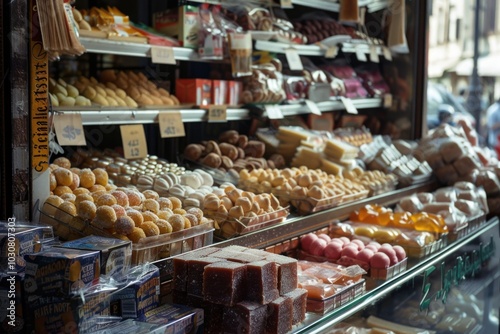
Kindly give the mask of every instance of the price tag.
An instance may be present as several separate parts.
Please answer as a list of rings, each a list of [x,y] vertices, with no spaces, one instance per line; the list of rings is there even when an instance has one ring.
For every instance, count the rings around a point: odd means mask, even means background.
[[[308,100],[306,98],[305,102],[308,108],[310,109],[311,113],[318,115],[322,115],[322,113],[318,106],[314,101]]]
[[[384,56],[388,61],[392,61],[392,55],[391,51],[388,47],[384,46],[383,48],[383,52]]]
[[[326,50],[325,57],[326,58],[335,58],[337,55],[339,50],[338,46],[334,45],[335,46],[331,46]]]
[[[266,105],[265,108],[269,119],[283,119],[284,117],[279,107],[275,105]]]
[[[54,124],[57,140],[60,146],[86,146],[86,141],[82,121],[81,114],[77,113],[73,114],[56,114],[54,117]]]
[[[374,63],[379,63],[379,60],[378,49],[376,45],[370,45],[370,61]]]
[[[303,70],[303,66],[299,55],[296,49],[292,48],[285,49],[287,61],[291,70]]]
[[[151,46],[151,54],[152,62],[158,64],[167,64],[174,65],[176,64],[176,60],[175,60],[173,48],[169,47],[167,47]]]
[[[293,0],[280,0],[281,9],[282,8],[293,8],[292,1]]]
[[[185,130],[182,118],[181,111],[167,111],[165,112],[160,112],[158,116],[159,120],[160,133],[162,138],[185,137]]]
[[[358,110],[357,109],[354,105],[352,100],[343,96],[340,97],[342,103],[343,103],[345,108],[348,113],[354,114],[358,114]]]
[[[142,124],[136,125],[121,125],[120,128],[124,153],[124,157],[127,159],[133,159],[144,158],[148,155],[146,138],[145,135],[144,128]]]
[[[223,105],[210,105],[208,111],[208,121],[211,122],[227,122],[227,106]]]
[[[383,98],[383,104],[384,108],[390,108],[392,107],[393,99],[392,94],[385,94]]]
[[[356,51],[355,49],[357,59],[360,61],[365,62],[368,60],[366,55],[363,49],[363,47],[356,47]]]

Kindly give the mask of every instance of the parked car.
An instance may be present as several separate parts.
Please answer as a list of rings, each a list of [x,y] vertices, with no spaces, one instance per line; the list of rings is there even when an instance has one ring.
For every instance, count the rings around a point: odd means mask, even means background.
[[[468,121],[475,127],[476,121],[474,117],[460,102],[457,97],[450,93],[443,85],[434,83],[428,82],[427,89],[427,123],[428,129],[432,129],[436,127],[440,124],[439,115],[440,110],[442,111],[447,110],[452,114],[450,122],[456,124],[460,119],[464,119]]]

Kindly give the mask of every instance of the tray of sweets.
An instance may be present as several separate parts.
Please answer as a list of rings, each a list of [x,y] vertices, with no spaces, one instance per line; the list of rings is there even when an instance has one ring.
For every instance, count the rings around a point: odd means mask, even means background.
[[[347,203],[358,200],[368,197],[369,191],[370,190],[363,190],[365,191],[361,191],[350,194],[346,194],[341,197],[340,203]]]
[[[143,238],[132,244],[132,265],[136,265],[154,261],[176,255],[212,244],[213,240],[214,224],[212,219],[204,217],[201,224],[189,228],[174,232]],[[40,218],[41,222],[52,226],[59,237],[66,240],[72,240],[91,235],[97,235],[105,237],[117,237],[108,231],[99,227],[95,226],[90,222],[74,216],[47,203],[42,207],[46,210],[40,210]]]
[[[307,298],[307,304],[306,308],[308,312],[325,313],[344,305],[349,302],[362,295],[363,295],[366,289],[366,283],[364,279],[361,280],[351,285],[345,286],[338,286],[338,291],[332,296],[325,299],[319,299]]]
[[[206,216],[214,220],[215,234],[220,237],[228,239],[236,236],[241,235],[266,227],[281,223],[289,216],[289,207],[284,207],[275,211],[252,217],[241,217],[240,219],[230,218],[213,213],[205,212]]]

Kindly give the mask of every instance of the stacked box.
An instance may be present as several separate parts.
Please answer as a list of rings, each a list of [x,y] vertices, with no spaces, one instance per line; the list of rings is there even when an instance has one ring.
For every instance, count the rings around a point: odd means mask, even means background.
[[[205,312],[205,333],[253,333],[272,332],[283,333],[291,330],[293,325],[300,323],[305,319],[307,290],[298,289],[297,266],[297,260],[289,257],[274,254],[259,250],[254,250],[244,247],[234,245],[219,249],[214,247],[197,250],[185,255],[174,258],[174,273],[173,296],[174,302],[184,302],[189,306],[202,308]]]
[[[42,250],[42,246],[47,243],[54,240],[54,237],[52,227],[46,226],[36,226],[17,224],[11,227],[8,224],[0,223],[0,270],[4,272],[13,272],[20,273],[24,271],[25,267],[24,255],[38,252]],[[14,254],[15,266],[14,268],[8,267],[9,261],[9,257],[12,253]],[[8,249],[13,243],[14,249]]]
[[[132,251],[132,245],[131,241],[127,241],[114,238],[109,238],[91,235],[83,238],[61,244],[60,247],[74,249],[98,251],[100,252],[100,262],[101,266],[100,271],[101,275],[114,276],[120,277],[126,274],[127,270],[130,268]]]
[[[111,299],[111,315],[121,317],[124,319],[141,319],[147,311],[154,309],[159,306],[160,290],[160,277],[159,268],[153,265],[135,267],[127,276],[129,283],[125,286],[120,288],[117,292],[112,294]]]

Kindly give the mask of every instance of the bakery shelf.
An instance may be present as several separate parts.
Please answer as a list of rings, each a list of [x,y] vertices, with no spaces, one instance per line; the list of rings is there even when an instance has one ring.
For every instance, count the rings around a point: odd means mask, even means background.
[[[302,114],[307,114],[312,112],[309,109],[305,104],[297,103],[298,104],[280,105],[275,106],[280,109],[284,117],[285,116],[292,116]],[[380,108],[382,105],[382,98],[366,98],[364,99],[353,99],[352,101],[354,105],[357,109],[363,109]],[[345,110],[345,105],[339,100],[333,97],[331,101],[318,102],[317,105],[320,111],[325,112],[332,111]]]
[[[183,122],[199,122],[207,120],[207,110],[203,109],[183,109],[181,105],[178,109],[173,108],[165,109],[131,109],[91,108],[79,109],[79,110],[64,108],[53,108],[57,113],[66,114],[73,114],[77,113],[81,114],[83,125],[100,125],[123,124],[150,124],[158,122],[158,114],[162,111],[180,111],[182,116]],[[249,111],[246,109],[237,108],[235,109],[227,109],[227,121],[242,120],[249,118]]]
[[[80,41],[85,48],[86,52],[93,53],[118,55],[140,57],[151,57],[151,49],[152,45],[111,40],[85,37],[80,37]],[[190,48],[174,47],[173,48],[175,60],[186,60],[193,61],[200,60],[196,51]],[[162,46],[156,46],[154,47],[162,48]]]
[[[316,45],[312,45],[292,44],[277,42],[258,40],[255,44],[255,49],[277,53],[286,53],[286,50],[291,48],[296,50],[299,55],[306,56],[324,56],[326,51],[326,50]]]
[[[292,4],[297,5],[305,6],[306,7],[319,9],[327,11],[335,12],[339,12],[340,6],[339,1],[323,0],[292,0]],[[367,0],[360,0],[358,4],[361,7],[368,6],[369,10],[373,3],[377,3],[381,1]]]

